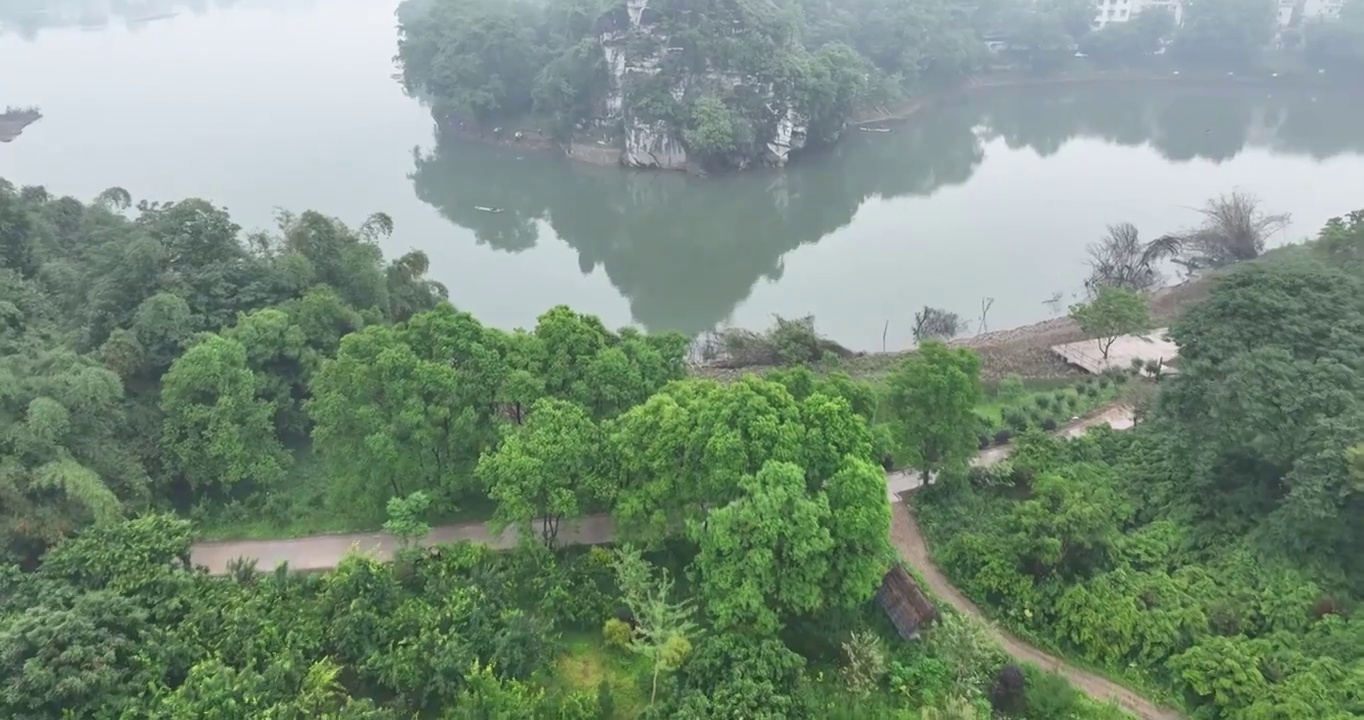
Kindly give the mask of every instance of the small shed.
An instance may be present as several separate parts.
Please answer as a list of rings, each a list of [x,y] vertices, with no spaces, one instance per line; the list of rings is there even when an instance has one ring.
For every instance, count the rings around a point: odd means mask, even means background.
[[[901,565],[896,564],[886,574],[881,585],[876,594],[876,599],[896,628],[902,639],[909,640],[917,637],[920,629],[938,619],[939,613],[922,592],[914,580]]]

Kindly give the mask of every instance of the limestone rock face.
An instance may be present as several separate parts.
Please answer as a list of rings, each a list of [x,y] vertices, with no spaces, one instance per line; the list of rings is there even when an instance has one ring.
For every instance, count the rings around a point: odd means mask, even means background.
[[[640,168],[685,169],[696,160],[689,152],[678,119],[659,116],[660,101],[683,109],[691,99],[706,94],[742,97],[749,106],[762,108],[747,115],[747,127],[751,132],[750,151],[723,158],[723,164],[740,169],[756,162],[780,167],[807,143],[809,119],[790,92],[780,90],[775,83],[719,66],[714,58],[681,58],[687,48],[670,44],[663,20],[668,14],[685,17],[690,0],[626,0],[599,20],[597,35],[607,70],[607,87],[592,125],[596,130],[611,129],[617,133],[621,165]],[[732,33],[742,35],[746,29],[736,20]]]

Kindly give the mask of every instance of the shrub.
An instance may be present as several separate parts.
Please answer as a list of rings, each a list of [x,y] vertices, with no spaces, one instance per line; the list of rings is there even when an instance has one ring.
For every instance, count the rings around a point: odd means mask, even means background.
[[[841,643],[844,663],[839,672],[851,691],[858,694],[866,694],[876,687],[887,672],[885,651],[880,640],[873,632],[853,632],[848,641]]]
[[[1340,602],[1334,596],[1326,595],[1318,599],[1314,606],[1312,615],[1316,619],[1320,619],[1327,615],[1339,615],[1343,614]]]
[[[1027,706],[1027,716],[1039,720],[1066,720],[1074,716],[1074,712],[1078,697],[1077,693],[1067,680],[1061,676],[1040,671],[1034,671],[1028,679],[1025,695]]]
[[[602,679],[598,684],[597,693],[597,716],[598,720],[614,720],[615,716],[615,703],[613,693],[610,684],[606,679]]]
[[[1005,428],[996,432],[993,439],[996,444],[1001,445],[1007,444],[1013,438],[1013,432],[1009,429]]]
[[[603,626],[603,635],[605,644],[610,647],[629,649],[633,636],[633,630],[626,622],[615,618],[609,618]]]
[[[984,489],[1000,487],[1009,487],[1015,484],[1013,466],[1006,460],[1001,462],[986,466],[973,466],[968,472],[968,479],[973,486]]]
[[[994,710],[999,714],[1018,717],[1023,715],[1026,710],[1026,700],[1027,680],[1021,667],[1015,664],[1008,664],[1002,668],[996,677],[989,693],[989,699]]]
[[[892,691],[907,698],[916,700],[923,705],[931,705],[947,697],[953,684],[953,669],[941,659],[934,657],[920,657],[908,662],[893,661],[889,674],[889,683]]]
[[[1026,411],[1020,408],[1007,408],[1002,412],[1002,417],[1005,427],[1020,431],[1028,426],[1028,415]]]
[[[1038,410],[1044,413],[1049,412],[1052,408],[1054,404],[1052,395],[1037,395],[1033,401],[1033,406]]]
[[[1048,432],[1054,432],[1058,427],[1057,421],[1051,418],[1046,418],[1041,424],[1042,429]]]
[[[1008,374],[999,383],[997,391],[997,395],[1000,400],[1007,402],[1015,400],[1022,396],[1025,389],[1021,378],[1016,374]]]
[[[1035,426],[1039,426],[1050,416],[1048,411],[1038,407],[1033,407],[1028,410],[1029,425]]]
[[[988,433],[980,433],[977,435],[978,443],[978,449],[984,450],[990,447],[992,443],[992,436]]]

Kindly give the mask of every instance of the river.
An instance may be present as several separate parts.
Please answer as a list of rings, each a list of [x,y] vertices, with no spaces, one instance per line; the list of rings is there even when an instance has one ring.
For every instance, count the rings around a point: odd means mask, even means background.
[[[1235,188],[1257,194],[1268,210],[1293,213],[1293,224],[1275,243],[1310,236],[1329,218],[1364,206],[1364,98],[1322,90],[1167,83],[998,89],[926,109],[887,133],[852,132],[835,147],[801,157],[790,168],[703,179],[577,165],[555,156],[480,145],[440,135],[423,107],[394,81],[395,0],[14,0],[0,12],[0,105],[39,105],[45,117],[0,150],[0,177],[87,199],[115,184],[147,200],[200,196],[226,206],[246,229],[269,228],[276,208],[316,209],[356,224],[372,211],[389,212],[397,226],[384,248],[391,255],[419,247],[456,305],[499,327],[526,325],[549,306],[563,302],[609,323],[698,332],[722,324],[765,327],[774,315],[814,315],[821,331],[853,348],[881,350],[883,327],[890,349],[910,344],[910,316],[925,303],[957,311],[977,330],[982,298],[995,299],[986,319],[991,330],[1023,324],[1063,312],[1085,275],[1084,250],[1111,222],[1133,222],[1150,238],[1194,224],[1202,201]]]

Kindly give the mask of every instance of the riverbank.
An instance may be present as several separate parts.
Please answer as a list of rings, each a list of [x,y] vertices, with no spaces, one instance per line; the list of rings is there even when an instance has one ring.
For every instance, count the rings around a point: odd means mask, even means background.
[[[1070,317],[1062,316],[1019,327],[986,332],[950,341],[949,346],[973,348],[982,359],[982,380],[996,382],[1008,375],[1017,375],[1023,379],[1037,381],[1064,380],[1085,375],[1084,371],[1065,363],[1050,350],[1055,345],[1083,340],[1087,337]],[[1206,298],[1213,276],[1207,275],[1158,290],[1151,294],[1149,308],[1153,327],[1164,327],[1177,320],[1191,307]],[[860,379],[875,380],[886,376],[902,358],[917,351],[908,349],[895,351],[859,353],[839,360],[836,368]],[[751,373],[759,374],[775,368],[768,366],[752,366],[737,368],[724,368],[698,364],[691,368],[691,375],[729,381]]]
[[[1016,73],[999,74],[975,78],[959,86],[908,98],[893,106],[881,106],[855,115],[848,123],[849,127],[867,127],[883,123],[904,121],[931,107],[959,100],[973,94],[1008,88],[1025,87],[1131,84],[1174,84],[1214,89],[1223,88],[1241,91],[1248,87],[1266,86],[1284,89],[1316,88],[1331,89],[1364,89],[1359,83],[1333,76],[1263,71],[1238,74],[1227,72],[1189,71],[1170,67],[1157,70],[1091,70],[1043,75]]]
[[[0,115],[0,142],[5,143],[11,142],[19,137],[25,128],[42,118],[42,114],[35,108],[8,108]]]

